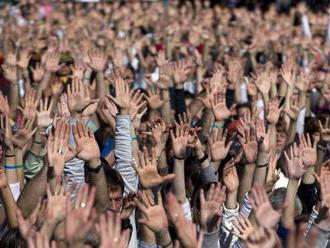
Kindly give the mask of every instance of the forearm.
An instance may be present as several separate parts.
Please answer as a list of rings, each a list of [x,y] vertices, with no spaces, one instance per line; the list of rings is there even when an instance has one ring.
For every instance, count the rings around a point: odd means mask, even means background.
[[[188,108],[190,113],[192,117],[195,117],[197,115],[201,108],[203,108],[203,104],[199,99],[195,99],[189,104]],[[205,96],[205,91],[204,93],[197,95],[201,97],[204,96]]]
[[[236,189],[235,191],[231,192],[227,192],[227,196],[226,200],[225,205],[227,209],[235,209],[237,206],[237,193],[238,193]]]
[[[58,223],[56,221],[47,219],[43,222],[41,229],[40,228],[40,233],[44,235],[50,240],[55,229]]]
[[[9,185],[6,185],[6,186],[0,189],[0,194],[5,211],[8,224],[9,224],[10,228],[14,228],[17,227],[17,217],[16,212],[17,206],[9,187]]]
[[[317,150],[317,161],[315,166],[315,170],[318,175],[320,174],[321,166],[325,158],[326,154],[326,150],[324,150],[318,147]]]
[[[90,83],[90,79],[92,74],[92,70],[89,68],[85,70],[83,77],[83,84],[85,85],[89,85]]]
[[[287,145],[292,143],[294,141],[296,133],[297,120],[292,120],[290,121],[289,130],[288,129],[289,136],[287,138],[286,143]]]
[[[205,108],[203,112],[202,120],[203,120],[202,124],[202,128],[201,132],[203,136],[204,137],[208,137],[209,134],[212,127],[212,125],[214,121],[214,116],[212,111],[208,109]]]
[[[38,129],[35,135],[34,134],[34,139],[30,150],[33,154],[37,156],[41,156],[42,152],[43,148],[44,149],[46,141],[45,130],[44,128],[38,128]]]
[[[258,184],[259,184],[263,185],[265,182],[267,172],[268,164],[269,154],[265,152],[259,152],[258,155],[255,172],[254,173],[253,181],[253,185]]]
[[[295,207],[295,200],[294,200],[296,196],[298,187],[298,180],[296,179],[290,179],[288,184],[285,198],[285,202],[287,205],[287,207],[284,212],[282,216],[281,221],[282,225],[287,228],[293,225],[294,225]]]
[[[105,97],[108,92],[107,93],[104,81],[104,73],[102,72],[97,72],[96,77],[96,96],[97,98],[101,98]]]
[[[38,86],[37,93],[37,99],[40,99],[42,95],[43,90],[45,90],[49,84],[49,82],[51,78],[51,72],[46,71],[44,76],[42,80]]]
[[[303,184],[311,184],[315,183],[315,176],[314,178],[313,174],[315,171],[315,170],[314,166],[310,166],[310,168],[309,166],[303,176],[302,181]]]
[[[26,217],[30,215],[30,214],[38,203],[39,199],[44,197],[46,193],[47,183],[47,176],[48,168],[45,164],[40,172],[35,176],[27,183],[23,189],[17,202],[18,205],[22,211],[24,217],[25,216]]]
[[[18,179],[16,169],[16,156],[13,154],[6,154],[5,161],[5,174],[7,178],[9,184],[11,184],[18,183]]]
[[[246,164],[244,168],[244,173],[239,185],[238,196],[238,202],[241,203],[242,203],[243,200],[246,193],[250,191],[252,186],[253,178],[254,173],[256,165],[254,164]]]
[[[170,98],[169,91],[166,89],[161,91],[162,97],[163,100],[165,101],[161,108],[161,111],[162,117],[165,122],[165,123],[170,124],[172,123],[172,116],[171,109]]]
[[[10,87],[9,96],[8,103],[9,101],[10,111],[10,116],[13,120],[15,118],[15,114],[18,107],[19,101],[19,90],[18,83],[16,80],[15,82],[11,82]]]
[[[163,230],[157,233],[156,234],[157,244],[162,247],[171,248],[173,247],[171,237],[169,233],[168,229],[164,230]]]
[[[23,153],[22,149],[17,148],[15,149],[16,167],[16,171],[18,180],[20,184],[20,189],[23,189],[24,185],[24,168],[23,157]]]
[[[110,202],[108,188],[106,179],[103,168],[102,168],[97,172],[89,172],[90,178],[90,184],[95,187],[96,190],[95,195],[95,207],[98,213],[102,213],[106,211],[108,209]]]
[[[139,240],[146,244],[150,244],[150,245],[158,243],[156,241],[155,233],[145,225],[143,224],[141,224],[140,227],[140,232]]]
[[[125,193],[136,192],[138,185],[138,180],[137,175],[134,169],[131,164],[133,157],[132,145],[131,128],[131,121],[129,115],[116,115],[116,124],[115,147],[115,156],[116,160],[115,169],[120,173],[123,178],[125,185]]]
[[[174,172],[175,176],[174,183],[174,187],[175,195],[180,204],[184,203],[186,199],[185,181],[184,166],[184,160],[182,160],[174,159]]]

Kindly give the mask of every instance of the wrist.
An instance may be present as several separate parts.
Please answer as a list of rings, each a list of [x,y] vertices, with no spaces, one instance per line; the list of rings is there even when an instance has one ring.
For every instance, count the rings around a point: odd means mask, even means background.
[[[129,109],[127,108],[120,108],[119,113],[121,115],[129,115]]]
[[[88,166],[93,169],[97,168],[101,163],[101,162],[100,158],[96,158],[88,161]]]

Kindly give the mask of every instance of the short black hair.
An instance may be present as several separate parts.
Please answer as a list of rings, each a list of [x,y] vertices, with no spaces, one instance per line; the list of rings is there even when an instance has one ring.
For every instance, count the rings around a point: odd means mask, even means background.
[[[22,248],[27,247],[26,241],[24,239],[21,235],[19,229],[17,228],[11,228],[6,231],[0,240],[0,247],[17,248]]]
[[[123,193],[124,191],[124,182],[122,177],[120,173],[116,170],[110,167],[108,163],[105,159],[102,158],[101,161],[104,171],[106,179],[107,185],[111,187],[120,187],[122,191]]]

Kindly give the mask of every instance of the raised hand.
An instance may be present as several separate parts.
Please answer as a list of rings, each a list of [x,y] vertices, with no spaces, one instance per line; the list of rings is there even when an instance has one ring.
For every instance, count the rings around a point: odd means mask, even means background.
[[[324,125],[319,120],[319,124],[321,135],[321,140],[327,142],[329,142],[330,140],[330,118],[328,117],[327,117],[325,122]]]
[[[49,223],[53,223],[56,224],[64,220],[66,213],[66,204],[68,200],[68,196],[65,191],[66,186],[67,184],[65,180],[62,180],[59,176],[56,180],[55,188],[53,194],[51,191],[50,185],[47,186],[47,203],[46,218]]]
[[[133,162],[132,165],[136,171],[139,176],[141,185],[145,188],[150,188],[169,181],[173,180],[176,176],[173,174],[169,174],[165,176],[160,176],[158,172],[155,150],[156,149],[152,149],[151,157],[150,155],[149,157],[149,152],[147,148],[144,149],[144,154],[141,152],[139,152],[139,161],[140,167],[141,168],[137,167]]]
[[[180,159],[186,158],[185,157],[188,144],[189,134],[189,126],[185,125],[180,125],[176,124],[175,127],[175,135],[172,129],[170,132],[170,133],[172,141],[172,148],[174,153],[174,157]]]
[[[94,202],[95,194],[95,188],[92,188],[85,184],[78,190],[77,197],[74,203],[74,207],[73,207],[70,199],[67,200],[65,226],[65,234],[67,242],[73,247],[81,242],[83,242],[88,232],[94,224],[95,217],[92,210]]]
[[[12,141],[14,145],[20,147],[18,148],[22,148],[26,145],[31,141],[31,139],[36,132],[37,130],[37,128],[33,129],[35,119],[34,118],[30,119],[24,118],[23,119],[21,126],[17,131],[12,137]]]
[[[72,72],[72,78],[74,78],[83,79],[85,68],[86,70],[86,66],[83,61],[79,60],[76,60],[74,66],[72,64],[70,68]]]
[[[202,231],[197,234],[196,225],[191,222],[185,218],[182,206],[178,202],[173,193],[168,193],[166,200],[166,208],[169,218],[174,225],[176,231],[182,247],[193,248],[201,248],[203,240],[203,235]]]
[[[303,107],[304,106],[299,106],[299,99],[297,98],[291,97],[290,102],[290,107],[289,109],[285,109],[285,111],[292,120],[296,120],[298,117],[299,113]]]
[[[257,88],[261,93],[264,97],[268,97],[271,86],[274,81],[276,81],[276,74],[265,71],[257,75],[254,75],[254,82]]]
[[[36,232],[28,236],[27,241],[28,247],[31,248],[56,248],[56,243],[57,242],[53,241],[50,243],[49,239],[46,235],[39,232]]]
[[[108,211],[107,213],[101,215],[98,224],[96,224],[96,228],[99,234],[100,234],[101,240],[100,248],[124,248],[128,247],[129,237],[129,230],[122,231],[121,226],[121,219],[120,215],[112,213],[113,212]]]
[[[174,69],[173,73],[173,77],[175,84],[182,84],[187,80],[190,69],[184,62],[180,61],[176,62],[173,69]]]
[[[67,95],[68,94],[64,93],[60,96],[60,100],[57,105],[58,109],[58,113],[59,117],[61,117],[65,119],[68,119],[70,116],[71,115],[69,109],[68,104],[68,100]]]
[[[135,90],[131,90],[130,95],[130,106],[129,113],[130,111],[131,120],[134,120],[140,109],[142,109],[146,106],[146,102],[143,99],[144,96],[143,93],[142,94],[140,90],[133,91]]]
[[[279,172],[280,171],[276,170],[277,162],[279,158],[279,154],[278,154],[275,152],[271,151],[270,154],[269,159],[269,163],[267,172],[266,176],[265,187],[266,191],[268,192],[272,191],[274,185],[277,180],[278,180],[279,176]]]
[[[127,84],[121,77],[117,76],[115,79],[115,87],[116,97],[109,95],[110,99],[114,102],[119,109],[120,113],[120,114],[124,115],[129,114],[130,100],[130,95],[129,88]]]
[[[233,233],[243,241],[246,241],[255,230],[254,226],[253,226],[249,220],[249,219],[242,215],[238,215],[232,223],[234,226]]]
[[[48,137],[47,146],[47,152],[48,162],[50,167],[53,168],[55,176],[61,176],[63,172],[65,160],[66,155],[68,151],[68,145],[69,141],[70,129],[69,124],[63,119],[61,119],[56,122],[56,128],[53,136],[52,132],[50,132]]]
[[[53,119],[51,117],[51,112],[53,104],[53,100],[52,99],[48,105],[49,98],[44,98],[46,99],[41,99],[39,105],[39,110],[37,113],[37,126],[40,128],[47,128],[53,121]]]
[[[33,210],[29,216],[28,218],[24,219],[23,215],[20,209],[18,208],[17,207],[16,214],[17,218],[18,226],[20,233],[24,239],[27,239],[31,233],[33,233],[35,230],[34,224],[35,225],[37,221],[37,217],[41,208],[41,199],[37,204],[37,205]]]
[[[268,153],[270,148],[270,135],[269,128],[267,132],[266,131],[265,124],[263,119],[257,118],[256,123],[256,134],[259,145],[260,152],[263,152]]]
[[[242,146],[245,157],[248,163],[254,163],[257,158],[258,150],[258,144],[256,139],[256,135],[254,127],[251,126],[244,129],[244,137],[238,136],[239,141]]]
[[[330,172],[328,167],[322,167],[320,172],[320,176],[318,176],[315,172],[314,175],[315,179],[316,179],[320,186],[321,194],[321,201],[319,213],[315,221],[318,225],[319,226],[326,228],[329,226],[330,222],[330,215],[329,211],[330,207],[330,185],[329,181],[330,177]]]
[[[18,67],[7,64],[4,64],[3,66],[2,64],[2,70],[3,68],[5,78],[9,80],[11,82],[16,82],[18,79],[17,68]]]
[[[17,64],[20,68],[25,69],[27,68],[30,60],[32,56],[29,54],[29,50],[25,49],[21,51],[20,50],[19,57],[19,61],[18,59]]]
[[[211,232],[215,229],[216,229],[219,224],[222,214],[222,205],[225,200],[226,196],[225,192],[226,188],[227,187],[222,187],[220,183],[219,183],[215,186],[213,183],[207,193],[205,195],[203,188],[200,192],[200,204],[201,202],[200,211],[200,223],[203,230],[208,230],[206,231]]]
[[[44,65],[46,70],[50,72],[55,72],[59,70],[63,65],[59,65],[60,59],[60,53],[55,51],[54,52],[50,52],[48,51],[45,55]]]
[[[273,228],[278,222],[282,214],[283,210],[275,211],[272,207],[266,192],[263,186],[261,185],[255,185],[252,189],[252,199],[251,204],[255,212],[255,215],[257,220],[259,224],[260,225],[266,228]]]
[[[281,112],[284,106],[280,107],[280,103],[281,101],[277,98],[273,98],[269,100],[268,105],[268,112],[266,118],[268,122],[274,125],[276,125],[279,119]]]
[[[275,245],[279,242],[277,236],[276,232],[272,229],[268,228],[260,227],[259,228],[253,231],[253,233],[251,233],[246,242],[246,247],[249,248],[272,248],[277,246]]]
[[[10,109],[7,96],[5,96],[1,93],[3,92],[0,92],[0,112],[8,116],[10,116]]]
[[[208,137],[208,142],[210,149],[211,161],[219,161],[224,159],[227,155],[231,146],[233,143],[233,141],[228,141],[226,146],[226,141],[228,137],[228,130],[223,131],[223,129],[213,128],[210,137]]]
[[[98,72],[100,72],[104,70],[106,66],[107,60],[107,58],[104,52],[102,52],[96,49],[90,49],[88,54],[90,59],[90,63],[89,64],[92,69]]]
[[[91,100],[90,97],[88,87],[85,85],[83,83],[80,79],[76,78],[74,78],[71,85],[69,85],[67,92],[68,102],[68,106],[71,113],[76,112],[80,113],[81,112],[90,104],[95,102],[95,100]]]
[[[168,137],[168,129],[166,124],[163,119],[158,118],[160,119],[155,119],[151,125],[152,138],[156,145],[160,145],[163,147],[164,147]]]
[[[139,209],[143,214],[142,218],[140,220],[139,218],[139,223],[143,224],[150,228],[153,232],[158,233],[162,231],[166,231],[168,228],[168,222],[164,207],[163,208],[163,203],[161,194],[160,190],[157,194],[157,204],[154,204],[154,200],[152,198],[152,192],[150,191],[148,192],[144,191],[141,193],[139,193],[138,197],[134,199],[134,202]]]
[[[226,188],[229,193],[232,193],[238,190],[239,185],[239,181],[236,168],[235,165],[235,160],[233,159],[226,163],[226,164],[224,168],[223,175],[223,183],[225,184]]]
[[[59,78],[54,78],[56,79],[52,81],[50,85],[50,89],[51,89],[52,96],[55,96],[56,98],[60,96],[63,91],[64,87],[63,84]]]
[[[32,73],[33,80],[36,82],[40,82],[42,80],[45,73],[45,71],[43,67],[43,66],[40,65],[40,63],[37,63],[35,69],[31,67],[30,68],[30,69]]]
[[[287,62],[282,65],[281,74],[283,78],[285,83],[289,86],[293,88],[295,84],[296,78],[296,66],[294,61],[292,60],[288,60]]]
[[[311,166],[316,164],[317,158],[317,144],[315,140],[313,144],[312,145],[311,139],[309,134],[305,134],[307,135],[300,135],[299,138],[300,148],[301,146],[302,158],[303,164],[306,166]]]
[[[36,95],[36,91],[34,89],[30,88],[31,89],[27,90],[24,98],[24,108],[23,110],[20,106],[19,108],[22,112],[25,118],[34,118],[36,114],[37,110],[38,102]]]
[[[161,99],[160,91],[157,88],[147,89],[147,95],[145,95],[145,97],[148,103],[150,108],[153,110],[159,109],[165,102],[165,101]]]
[[[236,84],[240,83],[240,80],[243,75],[243,68],[242,64],[243,64],[241,60],[237,58],[235,58],[227,65],[229,65],[228,74],[228,79],[232,84]]]
[[[299,148],[295,142],[294,144],[290,146],[289,154],[289,156],[285,150],[284,153],[286,159],[287,165],[287,169],[288,177],[291,178],[296,179],[300,179],[303,175],[305,172],[307,168],[307,164],[306,167],[303,163],[302,156],[302,151],[300,146]]]
[[[229,109],[227,108],[226,103],[226,98],[225,94],[219,93],[217,92],[213,94],[213,98],[211,98],[211,108],[213,112],[215,119],[215,121],[223,121],[227,119],[231,116],[231,113],[236,106],[235,104],[230,107],[232,108]]]
[[[9,154],[14,154],[14,147],[13,143],[12,138],[13,137],[12,132],[8,115],[0,115],[0,129],[3,131],[4,135],[4,143],[6,151],[7,152],[11,153]]]

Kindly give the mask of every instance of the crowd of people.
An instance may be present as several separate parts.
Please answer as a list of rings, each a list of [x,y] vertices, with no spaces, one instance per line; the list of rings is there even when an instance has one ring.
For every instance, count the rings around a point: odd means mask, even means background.
[[[279,14],[274,4],[266,11],[258,9],[211,7],[207,1],[163,1],[137,1],[83,4],[74,2],[23,0],[17,5],[5,5],[0,10],[0,46],[2,75],[0,79],[0,139],[1,143],[0,190],[0,247],[18,247],[41,248],[53,247],[152,248],[162,247],[203,248],[230,247],[262,248],[283,247],[329,247],[330,225],[330,22],[326,12],[313,12],[302,3],[293,7],[285,14]]]

